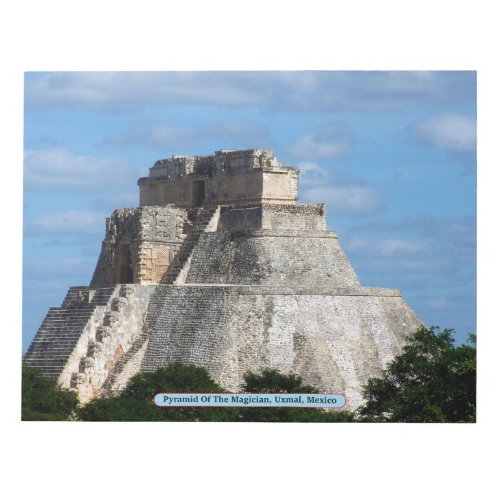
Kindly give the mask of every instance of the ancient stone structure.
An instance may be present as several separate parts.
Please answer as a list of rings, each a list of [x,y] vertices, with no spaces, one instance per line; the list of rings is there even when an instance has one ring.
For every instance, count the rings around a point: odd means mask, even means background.
[[[106,223],[106,235],[90,287],[72,287],[60,308],[51,308],[23,360],[64,385],[77,390],[81,401],[118,392],[137,371],[151,371],[176,361],[204,366],[218,382],[231,391],[240,390],[243,373],[267,367],[300,374],[304,381],[324,392],[345,394],[350,410],[362,403],[362,386],[400,352],[407,336],[421,324],[396,289],[362,288],[334,232],[327,230],[325,205],[297,205],[298,170],[279,163],[268,150],[220,151],[206,157],[176,157],[159,161],[151,168],[149,177],[139,179],[141,207],[115,210]]]

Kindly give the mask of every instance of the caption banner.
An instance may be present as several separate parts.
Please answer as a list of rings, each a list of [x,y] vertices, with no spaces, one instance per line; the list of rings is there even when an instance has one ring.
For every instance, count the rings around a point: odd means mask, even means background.
[[[345,404],[345,397],[341,395],[329,394],[280,394],[232,393],[159,393],[154,396],[154,401],[157,406],[164,407],[241,407],[245,406],[252,407],[299,407],[304,408],[308,407],[319,408],[342,408]]]

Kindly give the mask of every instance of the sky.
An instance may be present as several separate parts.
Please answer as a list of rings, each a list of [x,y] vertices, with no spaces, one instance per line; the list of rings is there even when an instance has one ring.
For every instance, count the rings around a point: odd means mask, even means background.
[[[139,205],[137,178],[145,176],[156,160],[174,155],[205,155],[220,149],[270,148],[281,162],[300,168],[299,203],[326,203],[328,227],[335,231],[363,286],[397,288],[424,324],[454,329],[457,343],[465,342],[468,333],[476,331],[476,73],[471,71],[365,72],[320,71],[212,72],[34,72],[25,74],[23,294],[23,351],[28,347],[50,306],[60,306],[69,286],[89,285],[105,233],[105,220],[114,209]]]

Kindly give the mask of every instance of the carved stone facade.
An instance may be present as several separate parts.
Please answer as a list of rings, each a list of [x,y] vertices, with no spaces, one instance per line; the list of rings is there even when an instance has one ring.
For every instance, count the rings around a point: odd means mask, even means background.
[[[115,210],[106,223],[106,235],[90,287],[71,288],[61,308],[51,308],[23,361],[78,392],[81,402],[115,393],[138,371],[151,371],[175,361],[205,366],[215,380],[232,392],[240,389],[244,373],[268,367],[299,374],[305,382],[325,392],[345,394],[349,410],[362,403],[362,388],[369,378],[377,375],[402,348],[408,337],[421,323],[396,290],[362,287],[334,232],[327,230],[325,205],[297,205],[298,170],[279,163],[269,150],[219,151],[208,157],[175,157],[157,162],[150,170],[150,176],[139,180],[141,207]]]
[[[103,242],[100,256],[91,283],[92,287],[104,287],[121,283],[159,283],[165,274],[179,248],[192,226],[189,211],[171,206],[161,207],[156,206],[121,209],[115,210],[111,216],[106,221],[106,236]]]
[[[188,208],[211,205],[237,205],[257,203],[280,204],[295,204],[298,196],[298,170],[284,165],[276,160],[271,151],[258,149],[254,150],[240,151],[221,150],[210,156],[188,157],[174,157],[170,159],[160,160],[151,168],[149,177],[139,179],[140,205],[164,205],[170,202],[178,207]]]

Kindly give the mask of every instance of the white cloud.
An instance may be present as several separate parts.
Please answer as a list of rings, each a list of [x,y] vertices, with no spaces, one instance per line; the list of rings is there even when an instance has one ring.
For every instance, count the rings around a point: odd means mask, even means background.
[[[26,105],[28,109],[58,106],[74,106],[101,111],[125,111],[164,104],[199,104],[221,106],[248,106],[282,110],[317,111],[321,112],[341,110],[388,109],[414,105],[423,106],[440,106],[474,99],[476,90],[476,72],[458,72],[360,71],[298,71],[238,72],[210,71],[209,72],[68,72],[33,75],[26,79]]]
[[[303,198],[301,201],[313,203],[326,202],[329,210],[333,213],[345,214],[368,215],[378,212],[383,209],[386,205],[378,194],[371,188],[365,186],[347,185],[342,186],[336,186],[312,188],[305,190]]]
[[[407,256],[412,256],[425,255],[429,253],[431,249],[430,245],[426,242],[421,241],[397,239],[387,239],[373,242],[360,238],[353,238],[347,245],[350,250],[355,251],[369,252],[373,256],[386,257]]]
[[[332,213],[358,215],[369,215],[383,210],[387,205],[386,200],[371,187],[360,181],[349,176],[335,174],[313,162],[304,162],[299,164],[300,172],[300,202],[311,203],[326,203],[328,212]]]
[[[422,144],[428,147],[461,153],[466,152],[472,152],[476,150],[477,134],[476,118],[458,114],[443,114],[429,119],[418,122],[411,126],[408,130],[411,136]]]
[[[26,151],[24,157],[24,179],[26,188],[33,190],[54,188],[74,190],[87,189],[106,189],[110,191],[134,184],[139,176],[144,173],[142,170],[129,164],[126,160],[115,158],[106,158],[82,155],[75,155],[63,149],[48,149],[42,150]]]
[[[98,209],[113,210],[117,208],[135,207],[139,205],[139,193],[137,189],[133,192],[129,192],[117,193],[113,195],[107,195],[102,197],[94,198],[92,201],[92,206]]]
[[[459,253],[463,255],[476,247],[477,220],[475,216],[446,217],[429,214],[416,214],[393,222],[375,221],[357,226],[357,231],[366,231],[399,232],[414,232],[424,238],[430,238],[443,244],[450,245],[456,248]]]
[[[231,79],[223,78],[223,73],[213,72],[201,72],[197,73],[185,72],[62,72],[52,73],[26,81],[26,102],[28,106],[41,107],[56,105],[75,105],[96,110],[129,111],[145,105],[164,103],[206,103],[218,105],[253,105],[261,100],[258,94],[233,83]]]
[[[255,123],[243,122],[236,122],[232,123],[214,123],[192,128],[179,126],[166,123],[143,123],[139,124],[120,136],[104,141],[103,146],[109,145],[125,147],[136,145],[154,150],[165,151],[170,151],[176,154],[183,154],[183,149],[189,150],[207,142],[215,140],[222,145],[221,148],[234,149],[244,149],[263,146],[270,143],[269,133],[266,127]]]
[[[299,158],[316,159],[331,159],[341,157],[348,153],[354,143],[354,135],[351,129],[346,125],[340,122],[334,122],[323,125],[313,132],[305,135],[298,139],[289,149],[293,155]]]
[[[46,259],[41,259],[31,262],[27,267],[27,273],[31,276],[32,274],[43,275],[41,274],[48,276],[57,273],[57,275],[64,275],[81,268],[88,264],[83,258],[60,258],[56,259],[52,258],[44,258]],[[49,289],[57,290],[57,287],[62,285],[58,282],[50,287],[50,282],[47,286],[43,285],[45,290]],[[28,286],[28,290],[32,291],[32,288]]]
[[[102,215],[97,213],[76,211],[77,210],[69,210],[69,211],[39,215],[28,221],[25,226],[26,233],[32,235],[44,235],[72,236],[79,235],[83,236],[104,234],[104,219]]]

